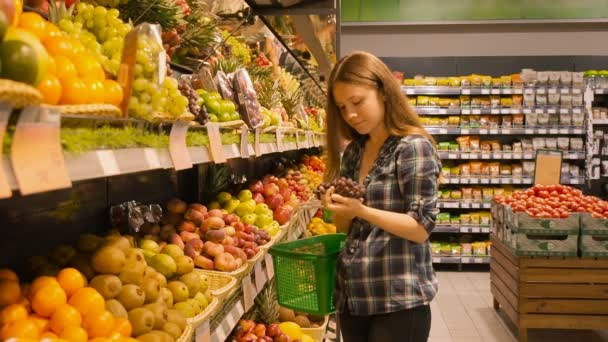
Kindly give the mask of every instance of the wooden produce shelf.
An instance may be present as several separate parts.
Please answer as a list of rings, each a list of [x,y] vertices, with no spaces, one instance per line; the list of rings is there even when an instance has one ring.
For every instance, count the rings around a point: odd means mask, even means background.
[[[608,259],[571,257],[519,257],[514,255],[495,235],[491,234],[492,248],[490,268],[491,272],[491,292],[493,296],[495,309],[502,309],[519,330],[519,341],[527,342],[527,330],[533,328],[562,329],[608,329]]]

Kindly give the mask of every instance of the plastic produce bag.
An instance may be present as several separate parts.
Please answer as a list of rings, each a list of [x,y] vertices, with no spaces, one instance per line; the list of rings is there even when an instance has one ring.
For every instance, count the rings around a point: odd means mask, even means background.
[[[234,72],[233,81],[234,89],[236,92],[236,98],[239,100],[234,102],[238,104],[238,110],[243,121],[252,129],[263,125],[263,118],[260,106],[255,89],[254,88],[248,72],[243,67]]]
[[[232,81],[232,75],[227,75],[221,70],[216,73],[215,81],[219,92],[224,100],[229,100],[236,103],[235,89],[233,88]]]
[[[110,208],[110,218],[112,225],[126,232],[134,233],[138,233],[144,224],[158,224],[161,220],[163,214],[162,207],[157,204],[153,204],[145,205],[135,201],[130,201],[121,204],[115,205]]]

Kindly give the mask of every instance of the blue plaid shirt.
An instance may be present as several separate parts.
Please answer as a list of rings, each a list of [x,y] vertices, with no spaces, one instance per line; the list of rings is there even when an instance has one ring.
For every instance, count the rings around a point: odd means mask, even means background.
[[[342,313],[347,303],[350,314],[362,316],[373,315],[399,311],[430,303],[438,289],[438,282],[433,269],[430,245],[428,240],[421,245],[399,237],[356,217],[352,222],[346,245],[337,262],[337,278],[334,298],[337,310]],[[418,134],[404,137],[391,136],[385,142],[380,151],[375,164],[365,179],[366,193],[366,205],[377,209],[410,214],[431,233],[435,225],[438,178],[441,168],[441,163],[435,149],[428,139]],[[365,141],[359,140],[350,143],[343,154],[340,175],[358,180],[359,176],[360,162]]]

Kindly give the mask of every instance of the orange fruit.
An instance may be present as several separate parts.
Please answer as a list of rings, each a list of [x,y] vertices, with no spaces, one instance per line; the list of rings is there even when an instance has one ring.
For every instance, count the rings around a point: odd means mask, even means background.
[[[77,69],[73,63],[68,57],[59,55],[61,56],[55,56],[56,73],[55,74],[60,80],[76,78],[77,76]]]
[[[104,103],[111,104],[116,106],[120,106],[123,100],[123,91],[122,87],[118,82],[111,80],[104,80],[104,84],[105,98]]]
[[[86,330],[81,327],[77,326],[67,326],[59,335],[60,338],[67,340],[71,342],[87,342],[88,340],[88,336]]]
[[[61,83],[58,78],[51,74],[47,74],[41,81],[38,85],[37,88],[40,92],[42,96],[44,104],[56,105],[58,104],[62,94],[62,87]]]
[[[11,304],[0,311],[0,326],[16,320],[26,319],[28,317],[28,313],[27,309],[24,305],[18,304]]]
[[[87,313],[84,317],[83,323],[83,327],[87,332],[90,338],[104,337],[108,337],[113,331],[115,323],[115,318],[109,311],[105,310],[99,311],[94,311]]]
[[[69,297],[77,291],[77,290],[85,287],[87,282],[85,277],[77,269],[73,268],[65,268],[57,275],[57,279],[60,285],[65,291],[67,296]]]
[[[59,285],[55,277],[47,276],[41,276],[37,278],[36,278],[32,284],[29,291],[31,296],[33,296],[40,289],[47,286],[48,285]]]
[[[34,311],[38,314],[43,317],[50,317],[59,307],[67,302],[67,297],[64,290],[60,286],[51,284],[41,288],[33,295],[32,300],[32,307]]]
[[[63,35],[63,34],[57,26],[50,22],[48,22],[47,21],[45,34],[41,37],[41,41],[44,45],[44,42],[48,39],[52,37],[55,37]]]
[[[4,279],[6,280],[10,280],[19,281],[17,274],[12,270],[10,269],[4,268],[6,269],[0,269],[0,280]]]
[[[74,56],[74,50],[73,41],[67,36],[62,34],[62,35],[53,36],[47,37],[43,43],[49,54],[54,57],[61,56],[71,57]]]
[[[85,81],[87,85],[88,89],[88,103],[93,104],[99,104],[104,103],[105,97],[104,86],[103,82],[98,80],[89,79]]]
[[[64,304],[57,309],[53,314],[51,318],[49,326],[52,331],[59,334],[68,326],[81,326],[82,322],[82,318],[79,312],[73,307],[67,304]]]
[[[55,333],[48,331],[46,332],[42,332],[44,333],[40,334],[40,339],[46,338],[53,339],[57,339],[58,337]]]
[[[83,80],[76,78],[69,79],[61,79],[62,91],[62,95],[59,103],[65,105],[84,104],[88,103],[88,97],[89,89],[87,85]]]
[[[18,281],[5,279],[1,279],[0,282],[0,307],[16,303],[21,299],[21,289]]]
[[[70,37],[69,39],[70,39],[72,47],[72,53],[73,54],[69,55],[75,58],[78,59],[82,58],[85,54],[86,50],[84,46],[79,40]]]
[[[94,289],[90,287],[86,287],[75,291],[77,292],[73,294],[68,303],[79,311],[81,315],[86,316],[89,312],[101,311],[105,310],[105,302],[103,297]]]
[[[34,12],[24,12],[20,17],[18,27],[28,31],[32,33],[37,36],[40,40],[47,35],[47,21],[43,17],[38,14]]]
[[[77,59],[74,63],[78,72],[79,78],[92,79],[102,81],[105,77],[101,64],[93,57],[89,55],[84,55]]]
[[[56,75],[57,71],[57,68],[56,63],[54,57],[50,56],[48,57],[47,70],[47,74]]]
[[[29,318],[31,320],[35,323],[38,328],[38,330],[42,332],[45,331],[49,330],[49,320],[43,317],[36,315],[30,315]]]
[[[132,326],[130,322],[127,318],[121,317],[115,317],[113,330],[115,333],[119,333],[122,337],[127,337],[131,336],[132,330]]]
[[[6,340],[10,338],[19,338],[38,339],[40,334],[39,329],[33,321],[29,319],[24,319],[15,321],[3,326],[0,332],[0,340]]]

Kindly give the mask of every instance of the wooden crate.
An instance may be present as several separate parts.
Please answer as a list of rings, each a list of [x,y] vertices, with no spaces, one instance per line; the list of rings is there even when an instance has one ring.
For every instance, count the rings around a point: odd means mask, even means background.
[[[494,308],[503,310],[507,316],[519,328],[519,341],[527,342],[527,329],[534,328],[567,329],[608,329],[608,259],[602,259],[571,257],[516,257],[496,236],[491,235],[492,246],[491,261],[491,290],[494,300]]]

